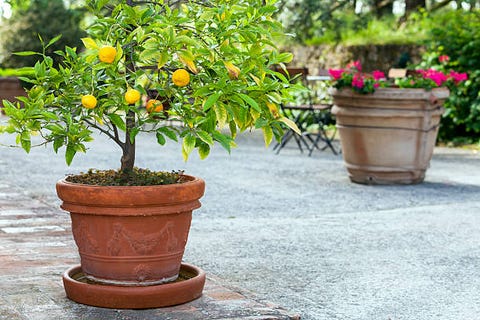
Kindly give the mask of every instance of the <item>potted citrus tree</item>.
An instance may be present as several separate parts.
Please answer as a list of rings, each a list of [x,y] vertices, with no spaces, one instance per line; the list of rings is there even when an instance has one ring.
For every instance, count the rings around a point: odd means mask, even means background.
[[[467,79],[467,75],[453,71],[447,72],[433,69],[412,71],[408,76],[387,81],[383,72],[375,70],[372,74],[363,73],[360,62],[356,61],[350,64],[344,69],[333,69],[329,71],[333,81],[333,87],[330,91],[334,104],[332,111],[336,118],[337,127],[339,131],[344,161],[350,178],[354,182],[366,184],[413,184],[422,182],[431,159],[440,123],[440,118],[444,111],[442,104],[449,95],[447,84],[453,85]]]
[[[290,98],[298,87],[292,86],[284,75],[274,71],[276,66],[289,62],[292,57],[290,53],[281,53],[275,48],[276,36],[282,35],[281,25],[272,18],[276,0],[259,1],[253,0],[186,1],[88,1],[88,8],[96,17],[87,30],[89,37],[83,39],[83,50],[68,47],[55,53],[63,58],[58,68],[45,52],[59,37],[45,43],[43,52],[21,52],[20,55],[35,55],[40,59],[33,68],[34,78],[24,79],[33,85],[25,97],[19,98],[22,104],[3,101],[10,122],[1,130],[16,135],[18,144],[28,152],[32,146],[32,135],[37,134],[57,152],[62,150],[69,165],[77,152],[84,152],[95,131],[105,135],[120,148],[120,170],[91,171],[59,180],[56,191],[63,202],[62,207],[71,213],[73,235],[80,252],[81,266],[66,273],[64,280],[67,295],[75,301],[99,306],[121,308],[144,308],[176,304],[194,299],[200,295],[204,283],[200,281],[186,289],[182,283],[176,285],[190,225],[192,211],[200,206],[199,200],[205,191],[203,179],[178,172],[153,172],[135,167],[135,143],[139,132],[147,132],[162,145],[169,139],[181,142],[183,156],[186,160],[195,149],[203,159],[217,143],[230,152],[238,131],[254,128],[263,130],[266,144],[281,138],[284,125],[295,128],[294,123],[279,115],[277,106]],[[74,279],[81,272],[88,279],[89,283],[80,283]],[[178,291],[164,293],[168,287]]]

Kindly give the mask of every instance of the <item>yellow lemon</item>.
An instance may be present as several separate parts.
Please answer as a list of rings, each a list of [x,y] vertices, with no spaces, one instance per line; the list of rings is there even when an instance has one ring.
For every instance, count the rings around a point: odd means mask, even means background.
[[[117,52],[117,51],[114,47],[110,46],[103,46],[99,51],[98,57],[101,62],[110,63],[112,63],[115,59]]]
[[[172,80],[174,84],[180,87],[187,86],[190,81],[190,76],[188,72],[184,69],[177,69],[172,75]]]
[[[135,89],[128,89],[125,94],[125,99],[128,104],[134,104],[138,101],[139,101],[141,96],[139,91]]]
[[[81,99],[81,102],[84,107],[88,109],[92,109],[96,107],[97,103],[97,99],[92,95],[83,95]]]
[[[148,101],[146,105],[146,110],[150,113],[154,112],[157,113],[163,111],[163,105],[161,101],[154,99],[152,99]]]

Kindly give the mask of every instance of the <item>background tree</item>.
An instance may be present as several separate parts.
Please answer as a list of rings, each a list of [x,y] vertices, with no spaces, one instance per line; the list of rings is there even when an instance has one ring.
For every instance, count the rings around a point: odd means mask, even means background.
[[[55,45],[48,48],[47,55],[51,56],[58,60],[58,56],[53,55],[54,51],[63,49],[67,45],[73,47],[78,47],[81,43],[79,39],[86,35],[79,27],[80,23],[83,18],[83,11],[66,8],[62,0],[16,0],[11,2],[13,14],[11,18],[3,20],[0,30],[1,34],[0,43],[0,66],[8,68],[14,68],[34,65],[37,58],[34,56],[17,56],[12,54],[13,52],[26,51],[42,51],[42,46],[39,40],[39,36],[47,42],[51,39],[61,34],[62,37]]]

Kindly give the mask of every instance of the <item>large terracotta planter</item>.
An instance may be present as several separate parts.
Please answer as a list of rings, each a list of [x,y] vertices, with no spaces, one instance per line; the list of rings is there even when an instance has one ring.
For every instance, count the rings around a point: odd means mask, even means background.
[[[334,103],[332,112],[335,116],[341,142],[344,161],[350,178],[354,182],[366,184],[413,184],[422,182],[430,162],[435,144],[441,117],[444,111],[442,104],[449,95],[448,88],[439,88],[428,91],[420,89],[380,88],[373,94],[358,94],[349,89],[331,90]]]
[[[87,278],[94,281],[112,285],[135,286],[157,285],[175,280],[178,276],[191,222],[192,210],[200,207],[199,199],[204,195],[205,184],[202,179],[186,176],[187,182],[179,184],[138,187],[107,187],[76,184],[61,180],[56,185],[59,198],[63,201],[61,207],[71,213],[73,236],[78,247],[81,261],[81,269]]]

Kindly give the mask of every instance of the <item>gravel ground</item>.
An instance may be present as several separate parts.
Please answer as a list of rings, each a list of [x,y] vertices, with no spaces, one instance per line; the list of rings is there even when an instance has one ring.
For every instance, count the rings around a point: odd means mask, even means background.
[[[269,300],[301,315],[304,320],[337,319],[449,319],[478,319],[480,306],[480,155],[467,150],[436,148],[425,183],[412,186],[367,186],[354,184],[349,181],[340,156],[333,155],[330,151],[316,152],[310,157],[299,152],[291,142],[279,155],[264,147],[261,135],[256,132],[241,135],[237,141],[239,146],[229,154],[218,146],[207,160],[202,161],[194,154],[186,164],[181,157],[180,146],[170,141],[165,147],[157,147],[154,136],[141,135],[138,141],[137,166],[158,170],[183,170],[206,180],[207,186],[202,208],[195,212],[185,260],[222,279],[225,285],[237,286],[263,299]],[[65,165],[62,154],[55,155],[50,147],[34,148],[28,156],[20,149],[0,148],[0,173],[2,180],[13,181],[35,197],[54,206],[59,206],[54,187],[55,181],[67,174],[93,168],[119,168],[118,148],[101,135],[91,144],[87,155],[79,154],[70,168]],[[13,138],[0,135],[0,143],[8,144]]]

